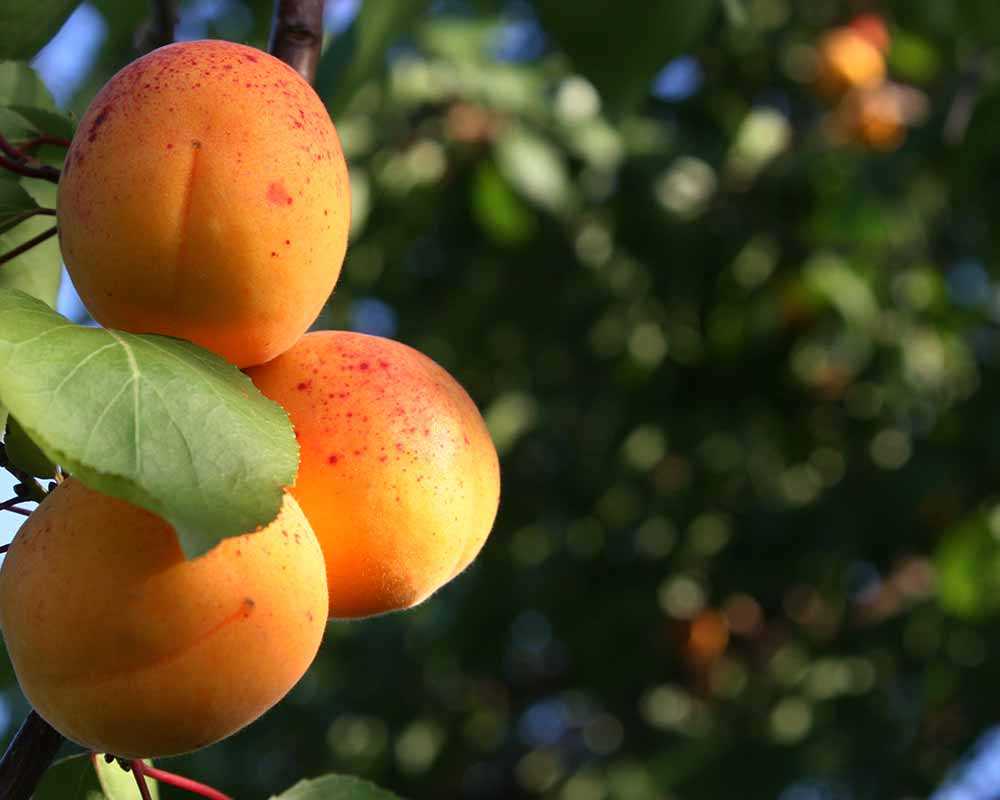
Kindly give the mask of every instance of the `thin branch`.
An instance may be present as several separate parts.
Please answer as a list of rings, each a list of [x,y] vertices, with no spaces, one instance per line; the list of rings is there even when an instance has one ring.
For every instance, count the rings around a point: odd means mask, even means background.
[[[47,165],[32,166],[23,162],[10,159],[4,156],[0,156],[0,167],[7,170],[26,177],[36,178],[49,181],[53,183],[59,183],[60,170]],[[1,136],[0,142],[7,143]]]
[[[29,800],[42,776],[55,757],[65,738],[32,710],[18,730],[0,761],[0,800]]]
[[[71,144],[71,140],[63,137],[44,135],[39,136],[26,140],[18,142],[17,149],[22,153],[30,151],[44,145],[48,145],[64,147],[68,148]]]
[[[139,770],[146,776],[164,784],[170,785],[211,800],[232,800],[234,799],[205,784],[146,764],[141,762],[132,762],[133,771]]]
[[[275,0],[275,10],[269,47],[269,52],[292,67],[310,83],[314,81],[322,47],[324,0]]]
[[[25,252],[55,235],[57,232],[57,227],[52,227],[46,231],[30,239],[18,246],[0,256],[0,265],[8,262]]]
[[[12,218],[10,222],[6,224],[5,228],[11,228],[35,216],[56,216],[56,209],[37,207],[24,211]]]

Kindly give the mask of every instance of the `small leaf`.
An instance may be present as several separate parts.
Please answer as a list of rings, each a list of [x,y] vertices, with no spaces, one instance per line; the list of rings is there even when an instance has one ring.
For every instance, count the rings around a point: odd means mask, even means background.
[[[136,504],[161,516],[175,528],[183,551],[190,558],[206,552],[223,538],[251,531],[274,520],[282,500],[282,487],[292,484],[297,468],[298,450],[286,412],[262,396],[245,375],[222,359],[190,343],[162,336],[132,334],[74,325],[22,291],[0,291],[0,399],[47,456],[94,489]]]
[[[27,191],[15,180],[7,177],[8,173],[0,173],[0,234],[30,217],[32,211],[39,207],[37,203]]]
[[[54,100],[38,74],[26,63],[19,61],[0,61],[0,107],[20,106],[45,109],[55,112],[56,108]]]
[[[71,139],[75,130],[75,122],[65,115],[48,109],[12,103],[9,107],[9,111],[14,112],[31,125],[33,135],[47,135]]]
[[[271,800],[400,800],[398,796],[380,788],[373,783],[350,776],[334,775],[330,774],[313,780],[303,780],[280,795],[272,796]]]
[[[55,465],[38,447],[13,417],[8,417],[4,438],[4,444],[7,455],[13,465],[36,477],[45,478],[52,478],[55,474]]]
[[[0,266],[0,289],[19,289],[54,307],[58,293],[62,270],[57,237],[52,237]],[[55,218],[48,216],[34,216],[5,231],[0,226],[0,254],[6,253],[55,225]],[[31,196],[39,206],[54,207],[56,200],[56,186],[43,181],[24,178],[18,182],[19,186]]]
[[[383,70],[387,49],[402,35],[410,30],[430,4],[429,0],[381,0],[363,4],[353,24],[328,47],[319,64],[315,83],[318,94],[323,98],[334,115],[343,110],[360,85]]]
[[[93,760],[99,782],[107,800],[142,800],[135,778],[132,773],[122,769],[117,762],[108,763],[102,756],[96,755]],[[146,782],[152,800],[159,800],[159,786],[157,782],[147,777]],[[151,761],[147,760],[143,763],[150,765]]]
[[[81,754],[59,760],[47,769],[33,795],[33,800],[109,800],[102,789],[90,756],[86,754]]]
[[[496,157],[500,171],[521,194],[543,208],[555,212],[566,210],[572,202],[572,187],[566,162],[560,150],[543,138],[524,129],[511,127],[496,142]]]
[[[0,31],[4,32],[0,40],[0,59],[31,59],[56,33],[78,4],[78,0],[5,0],[0,7]]]

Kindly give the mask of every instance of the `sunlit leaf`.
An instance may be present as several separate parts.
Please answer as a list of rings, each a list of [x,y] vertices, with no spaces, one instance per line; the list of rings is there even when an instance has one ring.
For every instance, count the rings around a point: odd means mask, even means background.
[[[251,531],[271,521],[278,512],[283,487],[292,484],[297,467],[297,446],[285,411],[261,395],[238,369],[195,345],[167,337],[131,334],[73,325],[40,302],[18,291],[1,291],[0,296],[0,400],[48,457],[95,489],[126,500],[159,514],[175,527],[183,550],[190,558],[207,551],[223,538]]]

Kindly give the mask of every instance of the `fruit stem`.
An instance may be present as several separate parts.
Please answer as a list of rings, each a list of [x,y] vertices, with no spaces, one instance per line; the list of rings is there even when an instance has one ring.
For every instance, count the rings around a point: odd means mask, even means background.
[[[140,761],[132,761],[132,771],[137,775],[143,775],[160,782],[212,800],[232,800],[234,799],[211,787],[199,782],[152,766]]]
[[[132,760],[130,763],[132,773],[137,785],[142,800],[152,800],[149,788],[145,778],[145,766],[143,762],[139,760]]]
[[[0,265],[6,263],[55,235],[57,232],[57,227],[53,227],[42,233],[39,234],[0,256]],[[0,157],[0,165],[2,165],[2,157]]]
[[[29,800],[42,776],[53,760],[65,738],[32,710],[28,715],[10,743],[0,762],[0,800]]]
[[[286,63],[299,73],[311,85],[314,81],[322,47],[324,0],[276,0],[269,51],[273,55]]]

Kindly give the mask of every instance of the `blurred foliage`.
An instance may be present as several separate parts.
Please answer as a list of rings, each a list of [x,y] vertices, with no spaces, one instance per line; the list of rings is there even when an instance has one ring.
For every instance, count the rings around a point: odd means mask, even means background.
[[[318,324],[392,335],[423,350],[455,373],[482,407],[502,453],[504,488],[498,526],[475,566],[412,613],[330,626],[321,658],[280,707],[229,741],[171,763],[172,767],[249,798],[329,770],[355,773],[410,798],[609,800],[826,799],[926,797],[975,738],[1000,716],[1000,691],[991,680],[1000,661],[1000,424],[1000,298],[996,202],[1000,124],[1000,6],[995,2],[776,0],[667,3],[437,0],[421,15],[412,4],[370,0],[353,22],[334,21],[318,88],[332,109],[352,168],[353,241],[340,285]],[[926,108],[904,135],[879,151],[830,135],[831,109],[812,85],[817,41],[862,8],[883,13],[890,30],[889,74]],[[95,0],[106,36],[68,107],[78,113],[109,74],[130,60],[146,8],[129,0]],[[265,44],[269,3],[185,2],[181,31]],[[24,703],[11,687],[6,694],[15,713]]]

